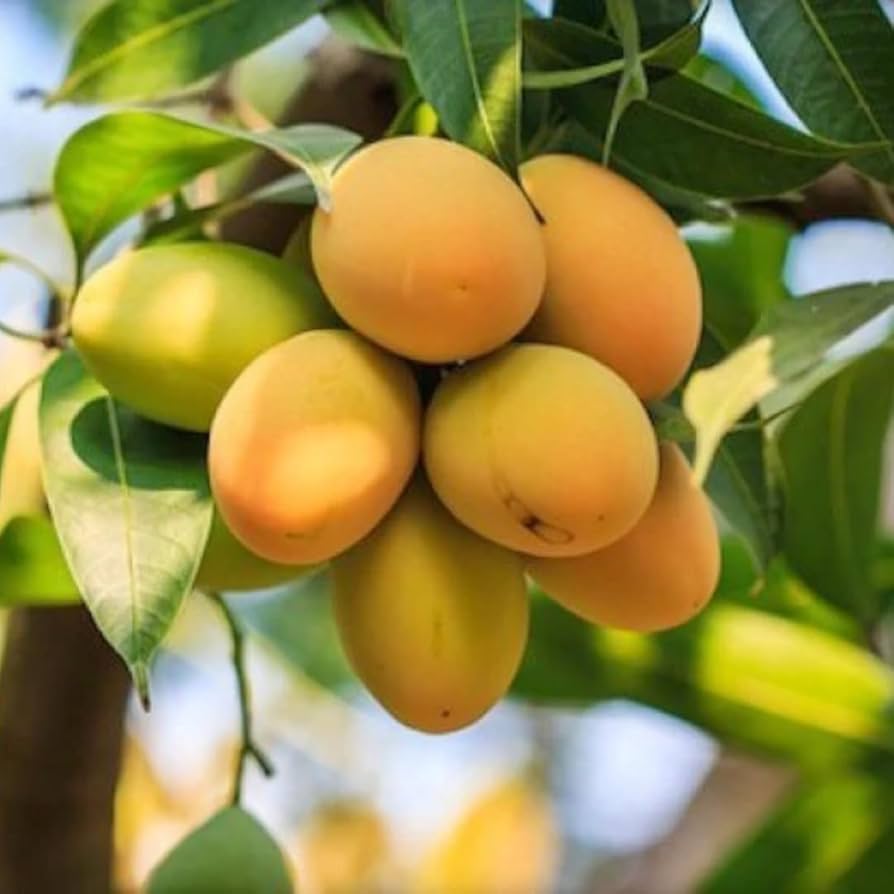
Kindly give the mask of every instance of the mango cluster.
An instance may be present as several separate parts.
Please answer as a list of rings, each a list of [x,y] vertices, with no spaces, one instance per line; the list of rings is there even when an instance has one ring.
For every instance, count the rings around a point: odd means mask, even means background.
[[[521,167],[520,186],[495,165],[458,144],[435,138],[401,137],[375,143],[352,155],[332,179],[330,209],[316,208],[310,227],[300,229],[282,261],[232,244],[200,243],[149,247],[126,254],[96,273],[83,288],[73,314],[73,337],[89,368],[116,397],[157,422],[209,433],[208,462],[217,515],[197,585],[225,589],[265,586],[331,562],[336,621],[346,653],[368,690],[401,722],[432,733],[459,729],[481,716],[507,691],[522,657],[528,632],[527,574],[560,603],[591,622],[649,632],[683,623],[703,607],[716,585],[719,563],[718,539],[709,505],[676,445],[658,443],[644,402],[666,396],[680,381],[692,360],[701,327],[701,293],[696,268],[671,219],[637,186],[588,160],[566,155],[538,156]]]

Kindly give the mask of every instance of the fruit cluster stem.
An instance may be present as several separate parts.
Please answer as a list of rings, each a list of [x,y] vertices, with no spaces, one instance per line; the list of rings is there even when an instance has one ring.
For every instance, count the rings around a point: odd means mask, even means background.
[[[269,759],[254,741],[250,691],[248,677],[245,664],[245,638],[241,625],[224,598],[218,593],[209,593],[210,597],[220,610],[230,634],[232,646],[232,660],[237,682],[237,691],[240,709],[241,743],[237,758],[231,803],[237,806],[241,804],[246,761],[249,757],[253,758],[266,777],[272,776],[275,770]]]

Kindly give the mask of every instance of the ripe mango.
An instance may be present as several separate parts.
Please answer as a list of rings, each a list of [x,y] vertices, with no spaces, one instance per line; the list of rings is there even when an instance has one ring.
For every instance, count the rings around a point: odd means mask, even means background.
[[[92,275],[80,291],[72,316],[72,335],[89,369],[115,397],[150,419],[187,430],[208,431],[216,406],[241,370],[259,353],[301,331],[333,324],[334,315],[304,275],[293,265],[263,253],[237,245],[205,242],[153,246],[125,253]]]
[[[686,459],[676,444],[666,443],[660,446],[660,474],[654,497],[646,513],[627,535],[609,546],[588,555],[567,559],[535,559],[529,563],[529,572],[543,590],[572,612],[593,623],[640,632],[658,631],[682,624],[702,610],[714,591],[719,577],[720,563],[719,538],[707,496],[694,482]]]
[[[615,370],[644,401],[662,398],[680,382],[692,360],[699,339],[702,312],[701,289],[696,266],[672,219],[640,188],[612,171],[582,158],[566,155],[544,155],[523,164],[520,173],[525,190],[544,219],[541,229],[547,258],[547,278],[544,298],[525,336],[528,340],[563,345],[586,353]]]
[[[325,292],[341,317],[359,332],[396,353],[421,362],[438,363],[479,356],[498,347],[518,333],[530,319],[542,296],[545,273],[544,251],[535,216],[521,191],[498,167],[471,150],[446,140],[411,135],[378,141],[355,154],[337,172],[332,183],[332,210],[315,209],[311,241],[314,268]]]
[[[333,562],[334,608],[341,641],[355,671],[373,695],[399,722],[424,732],[441,733],[459,729],[477,720],[505,694],[518,668],[527,639],[529,609],[521,559],[510,551],[484,540],[461,525],[441,506],[424,477],[418,474],[394,508],[370,535]]]
[[[541,556],[567,556],[588,553],[623,536],[638,521],[651,500],[657,477],[657,444],[647,415],[634,394],[615,373],[590,357],[567,348],[528,344],[511,346],[449,375],[436,391],[426,417],[423,440],[424,463],[436,493],[459,520],[483,536],[521,552]]]
[[[305,567],[273,563],[251,552],[231,533],[221,518],[219,512],[215,512],[206,548],[194,584],[197,589],[215,592],[263,589],[289,581],[315,570],[316,566]]]
[[[407,365],[350,331],[318,330],[300,334],[267,351],[249,365],[226,395],[215,417],[209,442],[209,471],[216,505],[229,529],[248,549],[273,562],[302,565],[325,561],[364,537],[395,503],[418,460],[421,406],[413,374]]]

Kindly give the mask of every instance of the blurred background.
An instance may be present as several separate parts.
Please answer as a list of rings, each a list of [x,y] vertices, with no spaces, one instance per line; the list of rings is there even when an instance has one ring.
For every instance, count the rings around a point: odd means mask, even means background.
[[[340,657],[326,603],[325,580],[311,581],[291,590],[231,596],[230,603],[250,629],[249,666],[258,737],[277,766],[274,780],[249,773],[245,804],[266,823],[294,863],[306,894],[355,891],[484,892],[628,892],[664,894],[687,890],[749,835],[798,784],[797,761],[781,761],[778,750],[742,748],[761,735],[731,736],[732,748],[685,719],[699,713],[682,709],[675,716],[628,699],[583,694],[562,707],[539,707],[508,701],[469,731],[437,739],[401,728],[357,688]],[[227,799],[238,736],[238,715],[228,636],[214,605],[197,593],[187,603],[154,671],[154,710],[146,715],[135,702],[129,708],[125,766],[119,790],[116,836],[120,890],[134,892],[161,855]],[[0,0],[0,202],[48,193],[56,154],[69,133],[100,111],[62,106],[47,110],[21,92],[50,88],[61,80],[74,30],[99,3],[92,0]],[[878,222],[849,220],[822,222],[794,235],[775,223],[754,239],[767,239],[773,263],[758,264],[747,285],[758,290],[786,288],[796,295],[848,282],[894,278],[894,232]],[[703,70],[724,89],[749,91],[767,111],[789,124],[800,125],[751,52],[728,2],[714,1],[705,29]],[[307,52],[329,37],[324,21],[315,20],[240,64],[240,86],[267,117],[275,118],[305,71]],[[0,249],[28,258],[63,283],[72,281],[72,256],[59,216],[50,205],[0,210]],[[24,328],[38,324],[46,301],[38,280],[17,268],[3,265],[0,269],[0,321]],[[732,231],[723,224],[696,224],[687,233],[700,244],[723,244]],[[14,346],[0,334],[0,379],[13,376]],[[850,638],[844,620],[825,618],[821,626]],[[810,595],[787,582],[792,600],[812,605]]]

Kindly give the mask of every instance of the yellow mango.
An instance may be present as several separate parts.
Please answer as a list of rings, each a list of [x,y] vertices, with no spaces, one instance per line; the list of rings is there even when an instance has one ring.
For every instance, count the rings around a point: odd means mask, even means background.
[[[563,345],[587,353],[616,371],[644,401],[661,398],[672,390],[680,381],[691,362],[699,339],[702,312],[701,289],[697,269],[689,250],[667,213],[637,186],[616,173],[585,159],[567,155],[544,155],[525,163],[520,170],[523,186],[544,219],[541,229],[547,258],[547,278],[544,298],[524,337],[532,341]]]
[[[366,535],[394,504],[418,460],[421,404],[412,372],[406,364],[351,332],[321,329],[296,336],[260,355],[238,378],[222,402],[213,422],[209,446],[209,469],[216,505],[229,529],[248,549],[273,562],[304,565],[328,560]]]
[[[489,710],[507,691],[521,660],[527,639],[529,608],[521,558],[513,553],[483,539],[456,522],[440,504],[423,476],[419,473],[382,523],[364,540],[332,562],[335,615],[342,644],[354,670],[376,699],[402,724],[434,734],[453,731],[469,725]]]
[[[448,140],[406,135],[377,142],[356,153],[338,170],[332,183],[332,210],[315,209],[311,238],[313,264],[323,288],[339,315],[353,328],[392,351],[420,362],[437,363],[478,356],[497,348],[518,333],[530,319],[541,298],[545,274],[544,252],[535,216],[521,191],[503,171],[477,153]]]
[[[628,534],[608,547],[584,556],[567,559],[538,559],[530,561],[529,572],[546,593],[574,613],[593,623],[640,632],[653,632],[677,626],[689,620],[704,608],[716,588],[720,569],[719,537],[707,497],[694,481],[686,458],[675,444],[665,442],[660,449],[660,474],[655,494],[646,513]]]
[[[437,390],[426,414],[423,448],[425,464],[436,493],[459,520],[483,536],[517,551],[540,556],[567,556],[588,553],[625,535],[645,512],[654,491],[657,475],[657,445],[647,414],[629,387],[611,370],[584,354],[558,346],[510,345],[495,354],[450,374]]]
[[[184,429],[207,432],[220,399],[244,367],[261,352],[301,331],[333,324],[334,316],[313,286],[295,266],[255,250],[231,244],[200,242],[146,247],[123,254],[90,276],[78,295],[72,318],[72,337],[89,369],[113,396],[150,419]]]

